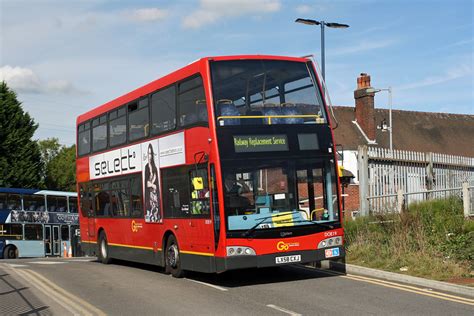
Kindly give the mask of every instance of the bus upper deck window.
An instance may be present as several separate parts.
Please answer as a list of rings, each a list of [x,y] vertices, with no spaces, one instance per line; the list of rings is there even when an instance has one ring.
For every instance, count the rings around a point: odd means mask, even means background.
[[[178,111],[179,125],[184,127],[201,122],[208,122],[207,108],[205,95],[202,80],[200,76],[181,82],[178,88]]]
[[[132,141],[140,139],[145,137],[149,135],[149,119],[148,102],[148,98],[140,100],[139,102],[134,102],[128,105],[128,120],[129,140]]]

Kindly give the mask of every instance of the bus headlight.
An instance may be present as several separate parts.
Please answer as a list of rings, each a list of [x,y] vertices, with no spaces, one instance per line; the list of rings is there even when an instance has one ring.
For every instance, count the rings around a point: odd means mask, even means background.
[[[335,246],[341,246],[342,244],[342,238],[340,237],[333,237],[322,240],[321,242],[319,242],[317,249],[318,249]]]
[[[227,252],[227,256],[235,256],[252,255],[256,255],[256,254],[255,250],[249,247],[239,246],[229,246],[227,247],[226,248]]]

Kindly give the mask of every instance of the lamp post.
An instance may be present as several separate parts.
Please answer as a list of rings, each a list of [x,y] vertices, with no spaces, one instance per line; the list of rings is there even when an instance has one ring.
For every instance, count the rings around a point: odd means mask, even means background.
[[[390,150],[392,153],[393,147],[393,142],[392,113],[392,89],[390,86],[387,88],[379,89],[371,88],[367,89],[367,92],[372,93],[377,93],[383,91],[387,91],[388,93],[389,117],[389,127],[388,125],[387,129],[389,132],[389,144]]]
[[[318,21],[310,19],[306,19],[298,18],[294,21],[297,23],[300,23],[308,25],[320,25],[321,29],[321,54],[322,76],[324,80],[325,78],[325,52],[324,27],[326,26],[332,28],[347,28],[350,26],[346,24],[334,23],[330,23],[323,21]]]

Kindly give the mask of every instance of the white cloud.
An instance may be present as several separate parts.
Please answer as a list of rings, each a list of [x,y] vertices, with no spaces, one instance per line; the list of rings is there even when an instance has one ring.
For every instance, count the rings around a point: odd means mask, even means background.
[[[84,93],[78,89],[70,82],[66,80],[59,80],[47,82],[41,81],[34,71],[28,68],[18,67],[14,67],[7,65],[0,68],[0,81],[6,81],[10,87],[17,92],[27,93],[44,94],[55,93],[64,94]]]
[[[22,92],[39,93],[41,90],[41,83],[39,79],[35,73],[31,69],[19,67],[12,67],[7,65],[0,68],[0,80],[8,83],[11,88],[18,92]]]
[[[153,8],[145,8],[141,9],[137,9],[129,12],[126,12],[126,16],[127,14],[131,20],[138,22],[151,22],[164,20],[168,15],[168,11],[163,9]]]
[[[372,40],[374,41],[363,41],[359,42],[355,45],[349,46],[335,50],[330,54],[334,55],[342,55],[358,53],[372,50],[377,49],[379,49],[391,46],[397,43],[397,41],[393,39],[387,39],[389,40],[378,41]]]
[[[304,4],[302,5],[298,5],[295,9],[296,12],[302,14],[304,14],[309,13],[313,11],[313,8],[311,6]]]
[[[460,78],[467,76],[472,76],[473,72],[473,68],[472,64],[464,63],[447,69],[444,73],[434,76],[430,76],[418,81],[396,87],[397,90],[408,90],[413,89],[435,85],[443,83]]]
[[[220,19],[227,17],[232,18],[248,14],[249,15],[258,15],[275,12],[281,9],[281,5],[279,0],[201,0],[200,3],[199,8],[184,18],[182,23],[185,28],[191,28],[196,29],[208,24],[214,23]]]

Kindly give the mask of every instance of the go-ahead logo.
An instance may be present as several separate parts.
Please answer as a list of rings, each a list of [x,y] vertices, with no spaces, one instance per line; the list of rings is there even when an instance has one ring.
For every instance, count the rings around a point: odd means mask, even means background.
[[[134,231],[134,233],[139,231],[139,229],[141,229],[143,227],[141,223],[138,223],[134,221],[136,220],[132,220],[131,225],[131,229],[133,233]]]
[[[283,241],[279,241],[276,246],[277,250],[281,251],[285,251],[289,250],[290,247],[298,247],[300,245],[299,242],[287,243]]]

